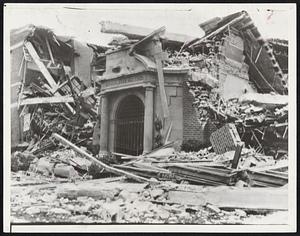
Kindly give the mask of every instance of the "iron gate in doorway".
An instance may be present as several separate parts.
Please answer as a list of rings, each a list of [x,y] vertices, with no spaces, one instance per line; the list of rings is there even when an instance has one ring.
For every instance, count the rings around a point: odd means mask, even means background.
[[[122,100],[117,108],[117,112],[115,122],[116,127],[115,140],[115,148],[116,152],[131,155],[138,155],[142,154],[143,150],[144,123],[144,105],[142,101],[138,97],[134,95],[129,95]]]

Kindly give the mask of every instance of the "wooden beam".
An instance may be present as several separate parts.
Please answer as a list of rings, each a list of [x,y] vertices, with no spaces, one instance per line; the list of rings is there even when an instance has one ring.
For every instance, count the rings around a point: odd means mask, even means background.
[[[18,109],[19,109],[21,102],[23,94],[26,77],[27,67],[27,62],[23,56],[24,60],[24,65],[23,70],[22,83],[19,95],[18,94],[18,99],[17,103],[18,105],[17,104]]]
[[[20,67],[18,74],[19,78],[21,76],[21,72],[24,64],[25,64],[25,56],[23,55]]]
[[[55,133],[53,135],[54,139],[55,138],[63,144],[68,146],[80,154],[84,156],[92,161],[102,168],[109,172],[119,175],[125,176],[131,179],[135,180],[139,182],[149,182],[158,183],[158,181],[151,181],[143,177],[138,176],[133,174],[126,171],[120,170],[116,168],[112,167],[109,166],[105,164],[91,155],[87,153],[63,137]]]
[[[261,46],[257,55],[254,62],[255,64],[259,58],[260,55],[262,50],[263,46]],[[252,50],[252,47],[251,48]],[[252,58],[251,57],[251,59],[252,59]]]
[[[162,50],[162,46],[159,40],[159,34],[165,31],[165,27],[162,27],[150,33],[138,42],[133,45],[130,49],[129,54],[132,55],[136,47],[140,46],[141,44],[147,40],[151,39],[156,42],[151,42],[153,43],[154,51],[155,55],[154,55],[157,68],[158,77],[160,94],[161,102],[163,111],[163,115],[165,119],[169,117],[168,103],[167,100],[164,83],[164,79],[162,61],[162,56],[163,52]]]
[[[163,114],[164,118],[168,118],[169,117],[169,113],[168,106],[167,98],[165,90],[164,80],[162,64],[161,57],[157,55],[155,57],[155,61],[157,65],[157,69],[158,77],[159,87],[161,102],[163,110]]]
[[[85,90],[81,92],[81,96],[85,98],[88,97],[89,97],[95,94],[95,90],[94,87],[90,87]]]
[[[168,144],[167,143],[169,139],[172,128],[173,122],[171,121],[170,125],[167,132],[165,139],[164,144]]]
[[[132,55],[133,51],[138,47],[144,43],[146,41],[152,38],[156,35],[163,33],[164,33],[166,28],[164,27],[162,27],[154,31],[139,41],[133,45],[131,47],[129,53],[129,55]]]
[[[52,53],[50,45],[47,37],[45,38],[46,42],[46,43],[49,53],[52,63],[55,64],[54,58]]]
[[[48,82],[50,86],[50,90],[53,94],[58,88],[58,86],[48,70],[44,64],[41,60],[39,56],[31,43],[32,42],[26,41],[24,44],[26,48],[27,48],[29,53],[38,67],[40,71]],[[70,105],[71,104],[66,103],[66,105],[70,111],[71,111],[74,115],[75,111]],[[54,96],[62,96],[61,94],[57,93],[55,93]]]
[[[59,85],[56,91],[55,90],[53,94],[57,93],[59,90],[67,84],[70,82],[67,80],[65,81],[61,84]],[[74,80],[72,79],[76,77],[73,77],[69,80]]]
[[[250,63],[254,68],[263,80],[268,86],[270,89],[277,93],[277,92],[273,87],[267,80],[262,73],[257,67],[256,64],[252,61],[252,57],[251,59],[250,56],[246,53],[245,53],[246,55],[249,59]],[[255,82],[256,84],[258,83],[256,82]]]
[[[237,145],[234,155],[234,158],[233,159],[231,168],[236,169],[238,165],[241,155],[242,147],[243,149],[243,144],[241,143]]]
[[[216,30],[205,36],[200,39],[188,47],[191,48],[192,48],[198,45],[202,42],[211,37],[214,35],[215,35],[221,32],[225,29],[232,24],[236,23],[237,22],[242,19],[245,15],[246,14],[242,14],[242,15],[234,19],[225,25]]]
[[[74,101],[73,97],[69,96],[62,96],[58,97],[41,97],[29,98],[22,100],[21,104],[19,105],[24,105],[41,104],[60,103],[63,103],[74,102]]]
[[[31,43],[31,42],[26,41],[28,42],[25,42],[25,45],[28,50],[28,51],[32,57],[34,61],[47,81],[50,85],[52,89],[51,93],[52,92],[54,92],[57,88],[58,87],[55,80],[53,78],[50,73],[47,69],[46,67],[40,59],[40,58],[36,51]]]

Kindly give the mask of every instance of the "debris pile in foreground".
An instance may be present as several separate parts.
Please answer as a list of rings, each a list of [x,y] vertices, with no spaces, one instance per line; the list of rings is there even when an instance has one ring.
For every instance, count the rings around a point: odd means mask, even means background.
[[[287,217],[287,188],[243,188],[222,186],[218,187],[206,187],[193,185],[177,184],[168,181],[154,185],[146,183],[134,183],[126,181],[120,177],[115,177],[93,180],[79,181],[75,183],[64,183],[58,179],[50,181],[46,177],[42,182],[29,185],[30,180],[36,176],[19,175],[23,181],[17,181],[13,175],[11,202],[11,215],[14,222],[86,223],[161,223],[174,224],[178,223],[189,224],[232,224],[271,223],[285,222]],[[262,221],[254,222],[262,218]],[[272,197],[273,201],[268,201]]]
[[[31,161],[29,167],[17,172],[13,172],[11,207],[14,222],[60,222],[93,223],[165,223],[204,224],[248,224],[262,217],[270,218],[272,222],[276,222],[273,217],[282,222],[286,217],[288,207],[287,202],[288,165],[285,158],[275,159],[271,156],[266,156],[258,153],[253,149],[244,148],[239,142],[235,149],[219,154],[212,152],[212,148],[203,149],[197,152],[176,152],[170,143],[143,156],[121,156],[115,153],[114,164],[105,160],[96,159],[84,148],[80,148],[57,134],[52,137],[65,146],[58,145],[58,151],[44,152],[40,158],[27,154],[27,158]],[[24,153],[17,153],[16,155],[24,157]],[[97,179],[91,180],[97,172]]]

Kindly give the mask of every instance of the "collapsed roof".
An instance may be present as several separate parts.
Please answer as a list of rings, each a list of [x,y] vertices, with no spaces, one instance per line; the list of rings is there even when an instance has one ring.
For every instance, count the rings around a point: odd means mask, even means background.
[[[42,26],[37,26],[30,24],[23,27],[16,29],[11,30],[10,36],[10,40],[11,50],[12,50],[23,45],[24,41],[30,41],[39,55],[42,59],[51,60],[53,59],[62,62],[66,65],[70,65],[70,59],[75,56],[79,56],[79,53],[75,51],[73,43],[74,37],[66,36],[61,36],[55,35],[52,29]],[[86,45],[91,48],[92,48],[95,53],[103,53],[109,48],[93,44],[87,44]]]
[[[75,53],[75,52],[70,42],[72,38],[63,36],[56,36],[51,29],[47,28],[43,26],[27,25],[27,26],[17,29],[11,30],[11,47],[14,48],[13,44],[14,45],[18,45],[22,46],[24,41],[30,41],[39,55],[42,59],[51,60],[62,61],[66,65],[70,65],[70,59]]]
[[[243,53],[245,57],[245,61],[249,66],[249,75],[250,79],[256,86],[260,92],[265,93],[273,92],[281,94],[287,94],[288,92],[287,67],[287,50],[283,49],[287,44],[287,42],[273,40],[272,42],[264,40],[248,13],[246,11],[242,11],[223,17],[216,17],[200,24],[199,26],[204,30],[205,34],[202,38],[194,38],[190,36],[178,34],[166,33],[163,35],[159,35],[163,43],[163,48],[171,48],[182,51],[183,49],[189,51],[195,51],[205,43],[213,41],[217,38],[225,34],[232,33],[243,39]],[[101,32],[108,33],[121,34],[126,36],[130,39],[141,39],[153,31],[153,30],[147,28],[128,25],[109,22],[110,21],[101,21]],[[277,53],[276,48],[281,47],[280,51],[284,51],[284,53]],[[275,52],[272,51],[274,47]]]
[[[286,40],[278,39],[270,38],[272,39],[267,39],[268,42],[272,48],[276,59],[279,64],[281,69],[282,69],[283,73],[287,74],[288,72],[288,41]]]
[[[256,85],[260,91],[265,93],[274,92],[281,94],[288,94],[288,84],[287,77],[281,67],[285,64],[281,57],[281,62],[277,61],[278,56],[274,55],[271,45],[268,41],[264,40],[248,13],[245,11],[241,11],[222,18],[216,17],[199,25],[205,32],[205,36],[197,40],[197,39],[191,41],[184,46],[194,50],[202,45],[200,44],[209,40],[214,40],[218,34],[231,32],[243,38],[245,44],[244,53],[246,57],[246,62],[249,66],[249,74],[251,79]],[[281,42],[282,45],[287,45],[287,40],[285,43]],[[285,68],[287,68],[287,59]]]

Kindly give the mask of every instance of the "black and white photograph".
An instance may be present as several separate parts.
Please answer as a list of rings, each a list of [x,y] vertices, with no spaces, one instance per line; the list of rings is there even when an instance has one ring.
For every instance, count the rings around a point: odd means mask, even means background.
[[[112,232],[117,231],[140,232],[296,232],[296,79],[296,4],[223,4],[219,3],[209,4],[104,4],[32,4],[4,4],[4,54],[3,93],[4,103],[3,170],[4,232]]]

